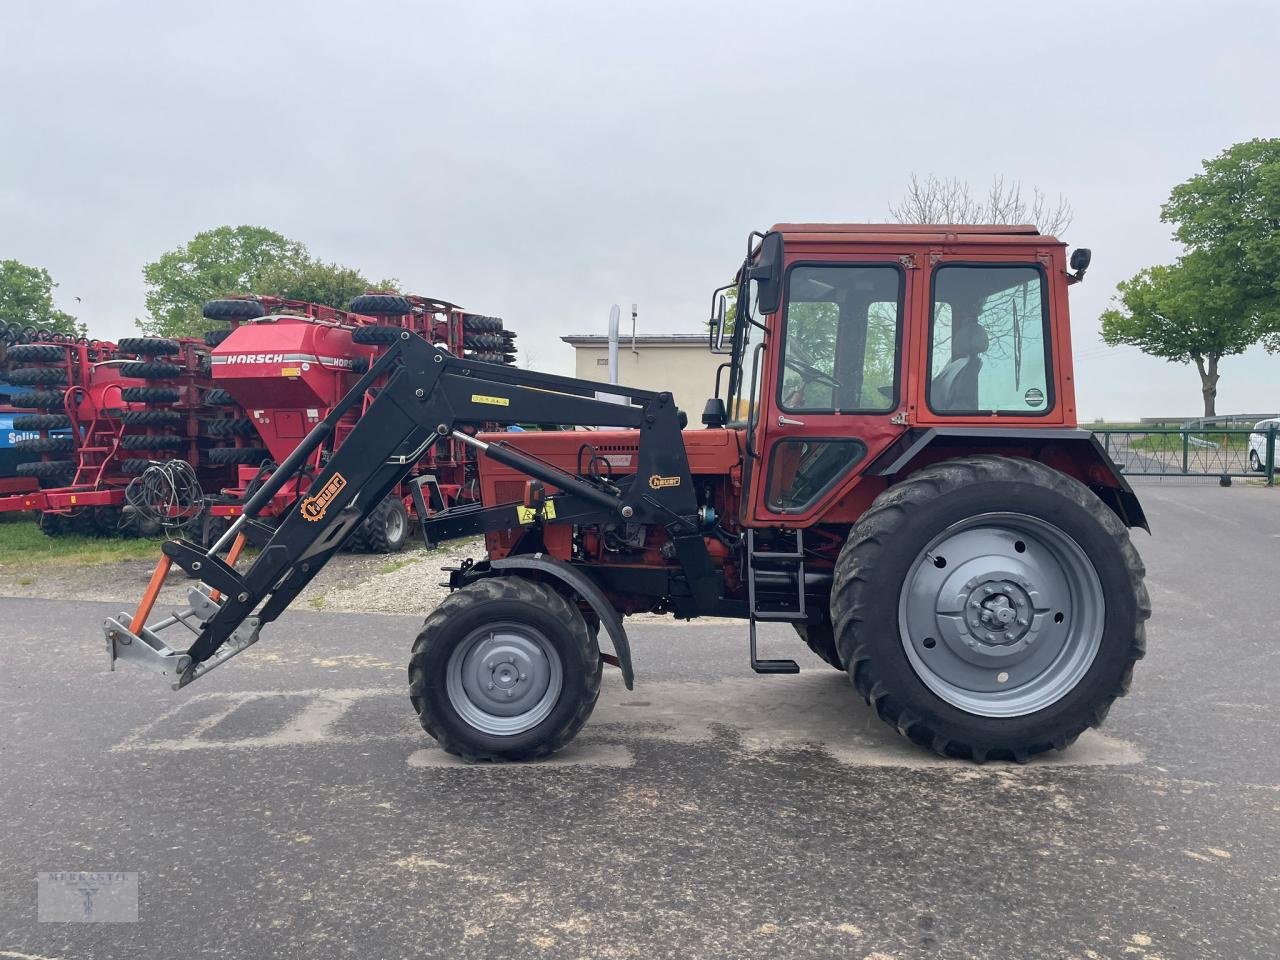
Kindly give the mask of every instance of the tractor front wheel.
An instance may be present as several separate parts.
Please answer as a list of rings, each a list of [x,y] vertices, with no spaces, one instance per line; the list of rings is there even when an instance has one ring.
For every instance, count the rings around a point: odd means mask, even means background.
[[[530,760],[548,756],[571,741],[592,712],[599,693],[602,669],[598,646],[579,609],[548,585],[518,577],[497,577],[479,581],[453,592],[429,615],[415,643],[409,667],[411,701],[422,726],[446,751],[469,761]]]
[[[882,718],[911,739],[945,756],[1022,761],[1035,754],[1070,744],[1084,729],[1101,724],[1113,701],[1127,691],[1134,664],[1145,652],[1144,622],[1150,613],[1143,566],[1120,519],[1085,485],[1045,465],[1026,459],[984,455],[946,461],[926,467],[880,495],[853,529],[836,565],[832,605],[838,650],[857,690]]]

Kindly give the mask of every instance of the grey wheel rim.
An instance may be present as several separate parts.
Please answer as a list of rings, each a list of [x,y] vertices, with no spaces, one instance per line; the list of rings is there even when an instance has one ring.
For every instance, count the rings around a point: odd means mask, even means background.
[[[406,526],[405,514],[400,510],[392,509],[388,513],[385,525],[385,535],[388,543],[395,544],[404,538]]]
[[[1097,571],[1080,546],[1059,528],[1038,518],[1016,513],[991,513],[968,518],[945,529],[918,554],[904,581],[899,602],[900,638],[907,656],[918,677],[935,695],[963,711],[984,717],[1014,717],[1030,714],[1054,704],[1076,687],[1094,661],[1101,646],[1105,617],[1105,600]]]
[[[543,634],[525,623],[501,622],[473,631],[452,652],[447,667],[446,688],[450,704],[466,723],[479,731],[496,736],[514,736],[534,728],[550,714],[558,699],[563,685],[563,669],[557,651]]]

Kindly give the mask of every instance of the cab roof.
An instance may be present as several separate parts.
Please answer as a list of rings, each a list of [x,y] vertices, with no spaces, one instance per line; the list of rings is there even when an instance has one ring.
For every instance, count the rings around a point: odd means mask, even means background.
[[[1040,234],[1036,226],[1029,224],[1014,225],[1002,224],[911,224],[889,223],[841,224],[807,223],[778,223],[770,229],[781,233],[788,239],[803,240],[843,240],[938,243],[953,243],[967,240],[984,243],[1056,243],[1055,238]]]

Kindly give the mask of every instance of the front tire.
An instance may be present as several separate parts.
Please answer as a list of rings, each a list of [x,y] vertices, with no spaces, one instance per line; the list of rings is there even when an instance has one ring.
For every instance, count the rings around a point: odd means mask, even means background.
[[[548,756],[570,742],[591,714],[599,693],[602,667],[598,646],[579,609],[548,585],[513,576],[484,579],[453,592],[429,615],[414,645],[409,667],[411,701],[423,728],[448,752],[469,761],[524,761]]]
[[[1250,471],[1261,473],[1266,471],[1256,450],[1250,450],[1249,457],[1249,463]]]
[[[1051,468],[1030,460],[986,455],[942,462],[925,468],[881,494],[855,526],[836,564],[832,606],[838,648],[856,689],[898,732],[944,756],[1021,761],[1051,748],[1064,748],[1088,727],[1100,725],[1113,701],[1127,691],[1134,663],[1145,653],[1144,622],[1150,614],[1142,564],[1121,521],[1087,487]]]

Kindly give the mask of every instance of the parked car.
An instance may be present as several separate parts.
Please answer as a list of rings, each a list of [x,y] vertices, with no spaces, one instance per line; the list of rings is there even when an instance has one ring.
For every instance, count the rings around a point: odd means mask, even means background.
[[[1253,430],[1249,438],[1249,450],[1248,457],[1250,470],[1256,472],[1265,472],[1265,467],[1267,460],[1267,445],[1269,432],[1276,431],[1278,435],[1277,446],[1280,446],[1280,418],[1272,418],[1259,421],[1254,425]],[[1275,453],[1276,461],[1280,461],[1280,449]],[[1280,466],[1280,463],[1273,463],[1273,467]]]

